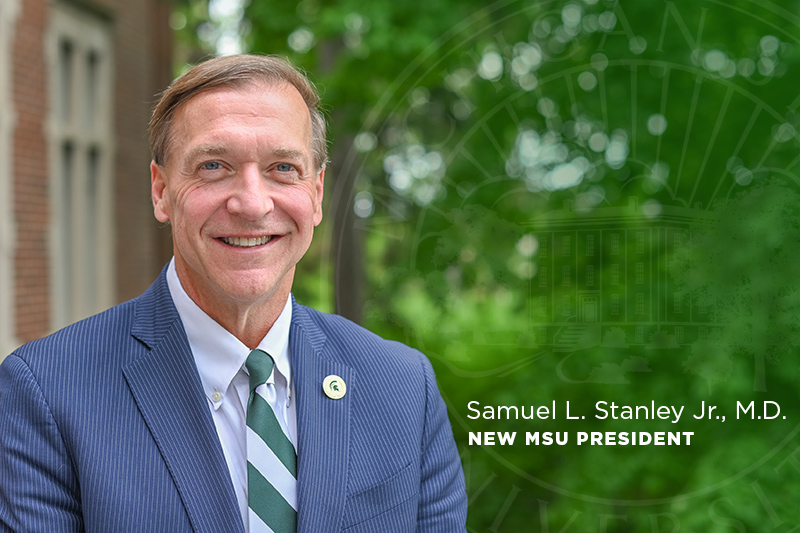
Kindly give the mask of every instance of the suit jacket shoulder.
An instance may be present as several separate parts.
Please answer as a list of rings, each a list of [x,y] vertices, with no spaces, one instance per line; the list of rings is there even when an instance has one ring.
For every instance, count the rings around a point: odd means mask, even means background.
[[[0,470],[7,474],[0,483],[0,530],[96,531],[168,530],[172,531],[243,530],[231,485],[225,482],[227,469],[183,328],[163,275],[141,296],[19,348],[0,365]],[[30,488],[35,486],[38,492],[32,498]]]
[[[314,336],[314,330],[318,329],[316,342],[325,344],[322,354],[342,361],[383,381],[399,380],[403,377],[416,380],[425,378],[431,365],[426,356],[419,351],[399,342],[385,339],[339,315],[328,314],[296,304],[294,312],[299,315],[295,322],[299,327]]]
[[[316,454],[323,450],[330,464],[342,465],[340,470],[328,472],[332,476],[344,476],[339,485],[327,488],[342,493],[343,502],[324,511],[329,522],[339,520],[343,531],[465,531],[466,499],[462,470],[444,405],[429,361],[422,353],[398,342],[386,340],[339,316],[327,314],[295,304],[293,311],[292,349],[293,367],[298,370],[296,386],[302,391],[298,405],[298,413],[315,412],[314,430],[298,416],[300,468],[307,462],[319,465],[323,457],[303,457],[309,448]],[[342,377],[347,385],[347,395],[341,400],[330,400],[322,392],[322,382],[329,373]],[[308,531],[327,531],[321,521],[309,523]],[[319,495],[310,493],[304,496],[310,499]],[[300,490],[301,504],[305,493]],[[321,368],[309,368],[309,363]]]

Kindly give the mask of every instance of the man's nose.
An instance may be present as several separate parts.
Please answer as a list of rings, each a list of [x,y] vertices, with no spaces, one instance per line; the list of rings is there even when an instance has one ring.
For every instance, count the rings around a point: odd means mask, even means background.
[[[250,220],[257,220],[273,210],[274,206],[272,195],[271,186],[268,179],[262,175],[257,165],[248,165],[241,168],[232,181],[232,190],[227,202],[227,208],[230,213]]]

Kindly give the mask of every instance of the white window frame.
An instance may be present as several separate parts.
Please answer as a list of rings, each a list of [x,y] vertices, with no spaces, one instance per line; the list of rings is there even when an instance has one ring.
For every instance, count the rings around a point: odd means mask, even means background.
[[[620,272],[619,263],[615,263],[610,265],[610,285],[618,285],[619,283]]]
[[[13,87],[12,83],[13,61],[13,41],[16,20],[20,10],[20,0],[3,0],[0,4],[0,162],[0,238],[0,361],[18,345],[15,333],[14,308],[14,275],[15,271],[14,264],[16,227],[14,222],[13,165],[13,135],[16,119],[13,104]]]
[[[678,314],[683,312],[683,294],[679,292],[675,292],[673,296],[673,309],[674,313]]]
[[[619,240],[620,235],[616,233],[612,233],[610,236],[610,253],[613,255],[618,255],[620,252],[619,248],[620,244],[620,238]]]
[[[637,232],[636,235],[636,253],[640,254],[644,253],[645,249],[644,246],[645,240],[645,236],[644,232]]]
[[[571,316],[572,314],[571,298],[570,295],[562,295],[562,316],[567,317]]]
[[[114,86],[112,37],[108,23],[89,12],[63,2],[56,2],[52,4],[50,27],[46,35],[46,48],[51,106],[47,130],[49,149],[51,224],[50,235],[51,326],[55,329],[100,311],[113,304],[115,280],[114,250],[113,185],[114,138],[112,101]],[[69,91],[63,91],[62,64],[62,44],[68,40],[72,47],[73,68],[66,82],[72,84]],[[71,171],[64,168],[64,150],[68,143],[74,155]],[[87,58],[90,53],[97,59],[91,72]],[[68,105],[72,112],[65,118],[64,107]],[[94,189],[90,183],[90,175],[94,175]]]
[[[636,293],[635,298],[635,310],[636,314],[640,315],[644,315],[644,293]]]

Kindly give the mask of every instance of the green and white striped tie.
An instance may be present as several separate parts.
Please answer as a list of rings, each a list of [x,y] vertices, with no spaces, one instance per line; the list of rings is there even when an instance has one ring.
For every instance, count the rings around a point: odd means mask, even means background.
[[[284,432],[271,406],[265,398],[267,381],[273,370],[274,364],[272,357],[262,350],[253,350],[247,358],[246,367],[249,373],[250,393],[247,409],[247,441],[249,528],[250,533],[270,532],[275,533],[295,533],[297,524],[296,453],[292,443]]]

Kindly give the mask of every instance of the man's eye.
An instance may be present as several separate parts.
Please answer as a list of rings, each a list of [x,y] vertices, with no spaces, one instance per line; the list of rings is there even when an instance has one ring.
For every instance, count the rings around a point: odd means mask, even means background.
[[[285,163],[281,163],[277,165],[276,164],[276,169],[280,172],[290,172],[294,170],[295,169],[293,165]]]
[[[204,170],[218,170],[222,168],[221,164],[219,162],[215,161],[210,161],[202,164],[201,167]]]

